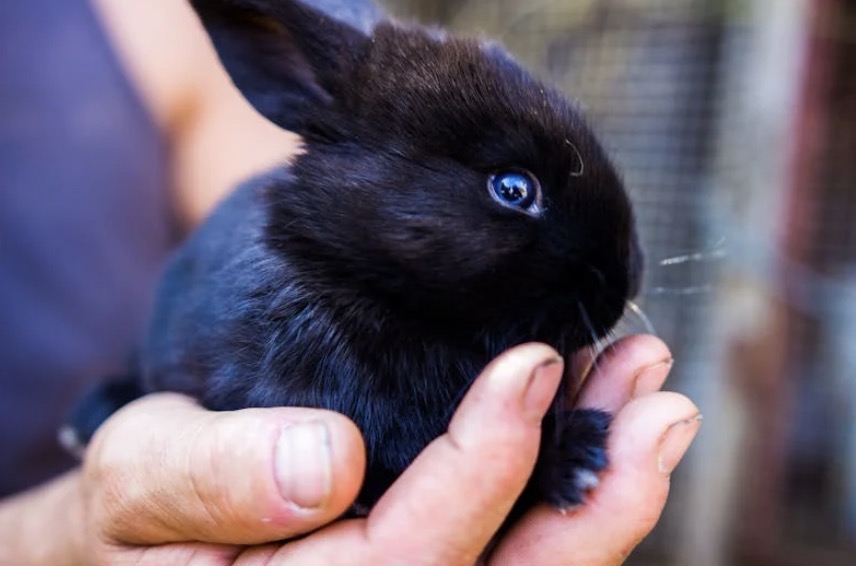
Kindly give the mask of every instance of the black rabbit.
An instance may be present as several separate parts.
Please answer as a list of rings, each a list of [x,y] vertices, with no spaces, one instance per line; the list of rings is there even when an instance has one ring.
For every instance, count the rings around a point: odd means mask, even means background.
[[[526,341],[544,341],[566,357],[610,331],[640,281],[641,263],[631,206],[615,170],[576,108],[556,91],[534,79],[495,44],[456,38],[441,31],[385,21],[352,26],[305,2],[294,0],[191,0],[229,73],[246,98],[270,121],[304,136],[305,152],[290,166],[284,165],[239,187],[174,256],[160,284],[154,316],[139,356],[144,391],[174,390],[194,395],[215,411],[281,405],[323,407],[347,414],[362,429],[368,449],[368,470],[358,503],[369,508],[424,447],[444,431],[460,398],[483,367],[503,350]],[[607,463],[604,448],[610,416],[598,411],[565,409],[559,400],[546,419],[538,465],[524,497],[525,505],[544,499],[560,509],[579,504]]]

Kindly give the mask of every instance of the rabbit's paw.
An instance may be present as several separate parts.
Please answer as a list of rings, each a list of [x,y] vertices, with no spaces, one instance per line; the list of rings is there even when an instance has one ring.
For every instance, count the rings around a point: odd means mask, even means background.
[[[585,409],[578,409],[559,412],[550,421],[544,423],[544,438],[542,442],[534,479],[540,498],[563,512],[582,503],[586,494],[598,486],[600,482],[599,473],[607,467],[606,441],[611,418],[609,414],[602,411]]]

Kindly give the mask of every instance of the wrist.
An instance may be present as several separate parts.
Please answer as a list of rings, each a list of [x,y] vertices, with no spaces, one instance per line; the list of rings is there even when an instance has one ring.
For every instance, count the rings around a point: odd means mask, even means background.
[[[79,471],[72,471],[48,483],[0,502],[0,564],[14,564],[18,566],[77,566],[82,563],[81,554],[83,547],[83,527],[82,499]]]

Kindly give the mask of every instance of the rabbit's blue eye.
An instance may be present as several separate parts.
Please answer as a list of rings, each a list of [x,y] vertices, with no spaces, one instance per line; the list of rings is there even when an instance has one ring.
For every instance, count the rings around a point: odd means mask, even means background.
[[[533,175],[523,171],[501,171],[490,176],[489,185],[493,198],[501,204],[532,214],[536,214],[540,187]]]

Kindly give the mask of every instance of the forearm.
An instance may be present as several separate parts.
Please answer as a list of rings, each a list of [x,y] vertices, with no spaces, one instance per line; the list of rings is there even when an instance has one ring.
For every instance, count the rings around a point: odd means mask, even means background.
[[[76,553],[80,546],[82,523],[79,473],[74,471],[44,485],[0,502],[0,564],[13,564],[17,566],[75,566],[80,563]]]

